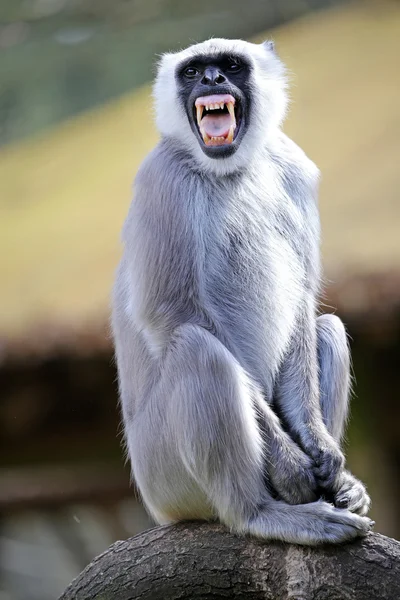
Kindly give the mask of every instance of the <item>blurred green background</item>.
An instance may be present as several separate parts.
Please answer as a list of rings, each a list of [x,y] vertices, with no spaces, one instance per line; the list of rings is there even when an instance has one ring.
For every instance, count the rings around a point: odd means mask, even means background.
[[[110,291],[120,252],[119,233],[129,205],[131,185],[138,165],[158,139],[152,120],[151,87],[156,55],[213,36],[238,37],[260,40],[272,37],[291,74],[291,111],[284,129],[322,169],[321,210],[326,286],[322,309],[338,311],[351,335],[355,380],[355,393],[346,451],[351,469],[367,483],[373,501],[372,514],[379,532],[400,538],[400,232],[400,3],[396,0],[212,0],[0,0],[0,592],[0,600],[53,600],[91,559],[117,539],[126,537],[152,525],[130,487],[122,450],[115,375],[108,323]]]

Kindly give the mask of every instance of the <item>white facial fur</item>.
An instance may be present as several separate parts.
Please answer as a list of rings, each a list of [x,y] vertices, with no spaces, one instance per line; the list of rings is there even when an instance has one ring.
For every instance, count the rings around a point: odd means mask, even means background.
[[[176,53],[168,53],[163,55],[159,64],[153,93],[155,102],[157,128],[163,136],[175,138],[193,155],[197,162],[205,171],[223,175],[241,169],[253,159],[255,153],[267,143],[268,139],[280,126],[285,116],[288,102],[286,91],[286,78],[283,64],[268,44],[255,44],[239,40],[211,39]],[[178,96],[175,74],[181,63],[192,57],[219,54],[225,50],[229,55],[242,57],[251,63],[252,67],[250,82],[252,93],[252,103],[249,127],[244,136],[237,151],[232,156],[225,158],[210,158],[204,154],[190,126],[185,109]]]

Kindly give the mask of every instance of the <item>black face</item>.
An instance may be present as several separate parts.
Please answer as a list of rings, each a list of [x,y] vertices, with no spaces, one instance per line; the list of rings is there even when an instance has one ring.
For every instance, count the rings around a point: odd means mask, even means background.
[[[250,65],[241,58],[222,54],[218,56],[204,56],[186,61],[180,68],[177,74],[178,93],[185,107],[191,127],[197,138],[204,153],[211,158],[224,158],[232,155],[238,148],[249,125],[250,101],[249,87]]]

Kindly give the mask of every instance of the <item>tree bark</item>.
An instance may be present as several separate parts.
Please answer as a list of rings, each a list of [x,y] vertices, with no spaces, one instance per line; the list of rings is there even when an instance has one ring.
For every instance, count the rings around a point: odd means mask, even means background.
[[[274,542],[265,542],[232,534],[220,525],[193,522],[154,528],[125,541],[118,541],[90,564],[68,587],[59,600],[196,600],[200,599],[287,600],[400,600],[400,542],[378,534],[370,534],[365,538],[344,545],[313,548]]]

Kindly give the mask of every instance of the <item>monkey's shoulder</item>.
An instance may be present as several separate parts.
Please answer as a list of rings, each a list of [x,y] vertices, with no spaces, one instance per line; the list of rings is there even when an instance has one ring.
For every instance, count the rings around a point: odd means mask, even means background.
[[[133,197],[124,229],[140,222],[142,227],[146,224],[150,229],[158,223],[171,220],[180,212],[187,210],[181,200],[185,193],[193,190],[193,183],[190,179],[188,166],[182,153],[177,146],[162,139],[157,145],[145,158],[138,169],[133,186]]]
[[[318,182],[319,176],[319,170],[315,163],[307,156],[303,149],[299,146],[290,138],[285,133],[281,132],[278,139],[279,142],[276,147],[278,152],[278,155],[284,164],[296,164],[302,171],[303,175],[309,179],[310,183],[314,182],[314,183]]]
[[[168,138],[162,138],[159,142],[150,152],[145,158],[139,168],[135,181],[135,185],[140,185],[151,186],[162,182],[163,186],[169,186],[174,187],[177,183],[180,183],[191,170],[193,160],[187,152],[172,140]]]
[[[310,200],[316,201],[317,197],[319,180],[319,169],[315,164],[296,143],[283,133],[279,137],[277,142],[269,152],[269,157],[274,165],[282,184],[284,190],[289,197],[301,203],[301,205],[308,204]]]

